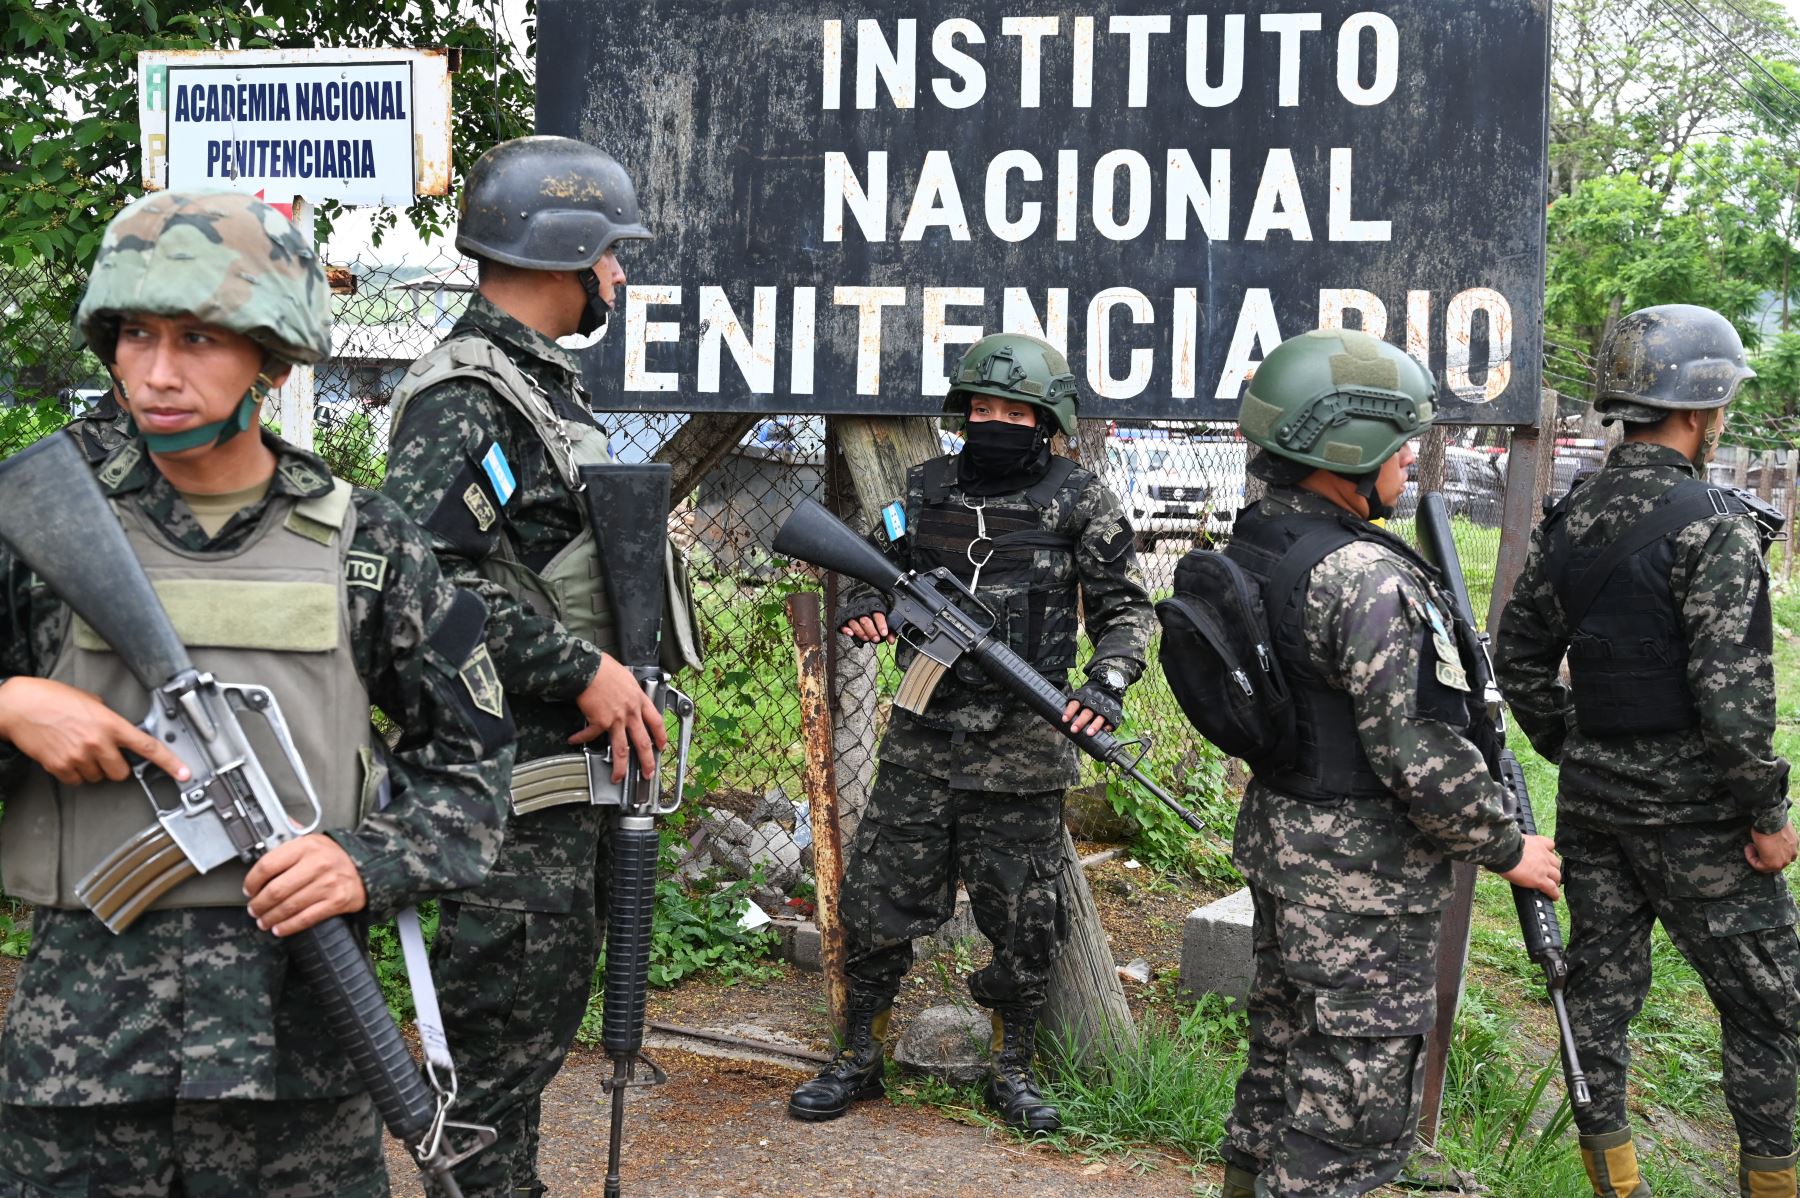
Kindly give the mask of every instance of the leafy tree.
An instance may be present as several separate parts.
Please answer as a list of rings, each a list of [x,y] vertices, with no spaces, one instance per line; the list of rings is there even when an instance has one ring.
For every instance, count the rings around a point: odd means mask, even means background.
[[[260,0],[252,7],[208,0],[75,0],[50,6],[27,0],[0,0],[0,318],[0,359],[37,364],[48,344],[62,345],[84,277],[107,221],[141,190],[137,55],[146,50],[381,46],[450,48],[454,56],[453,162],[462,168],[495,141],[529,132],[534,101],[531,61],[535,48],[535,0],[527,0],[526,44],[509,44],[498,14],[499,0],[416,0],[405,4],[344,0]],[[440,232],[454,217],[451,197],[421,197],[405,213],[420,232]],[[67,362],[40,362],[18,386],[46,388],[51,377],[84,373],[71,353]],[[327,234],[337,207],[321,205],[319,234]],[[394,209],[377,214],[378,233],[398,220]],[[45,341],[45,327],[58,330],[53,342]]]

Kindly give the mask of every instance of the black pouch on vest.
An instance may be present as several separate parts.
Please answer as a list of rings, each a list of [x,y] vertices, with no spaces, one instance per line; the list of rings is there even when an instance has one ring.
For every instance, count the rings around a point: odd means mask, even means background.
[[[1291,755],[1295,731],[1294,703],[1274,651],[1273,623],[1266,604],[1287,605],[1313,566],[1354,537],[1335,526],[1306,534],[1285,553],[1271,576],[1267,591],[1240,565],[1221,552],[1190,550],[1175,569],[1173,595],[1155,606],[1164,631],[1159,658],[1171,689],[1187,718],[1201,734],[1225,752],[1253,764]]]

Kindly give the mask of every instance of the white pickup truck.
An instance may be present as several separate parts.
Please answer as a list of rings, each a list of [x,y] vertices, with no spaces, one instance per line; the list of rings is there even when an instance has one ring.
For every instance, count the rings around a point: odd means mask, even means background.
[[[1247,443],[1234,435],[1205,435],[1196,437],[1108,437],[1105,479],[1118,495],[1147,549],[1166,539],[1187,546],[1202,538],[1227,534],[1243,501]]]

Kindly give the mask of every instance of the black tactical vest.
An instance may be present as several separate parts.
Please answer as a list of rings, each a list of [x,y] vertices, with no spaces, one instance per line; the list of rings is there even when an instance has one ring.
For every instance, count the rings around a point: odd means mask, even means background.
[[[1302,616],[1306,583],[1301,584],[1298,603],[1266,591],[1277,562],[1302,536],[1323,526],[1341,526],[1350,540],[1379,542],[1431,575],[1429,567],[1402,541],[1359,520],[1309,515],[1263,515],[1261,503],[1246,508],[1238,517],[1225,553],[1263,586],[1275,652],[1293,699],[1295,728],[1293,757],[1288,760],[1250,764],[1255,778],[1278,791],[1310,802],[1325,803],[1392,797],[1392,792],[1373,770],[1358,738],[1352,702],[1347,692],[1332,686],[1312,665],[1304,640]]]
[[[1745,514],[1749,510],[1735,495],[1694,478],[1671,487],[1657,507],[1631,524],[1611,542],[1593,546],[1575,546],[1566,521],[1576,489],[1555,506],[1544,521],[1547,572],[1572,629],[1568,657],[1576,719],[1582,733],[1592,737],[1665,734],[1696,727],[1699,713],[1686,676],[1689,652],[1670,581],[1675,558],[1675,535],[1689,524],[1716,515]]]
[[[935,458],[922,466],[922,502],[918,511],[909,513],[912,565],[921,572],[944,567],[967,586],[975,575],[974,561],[983,561],[975,590],[986,611],[973,611],[981,620],[994,619],[995,635],[1057,686],[1064,686],[1076,660],[1079,615],[1077,607],[1076,530],[1066,526],[1073,508],[1054,501],[1078,466],[1070,459],[1054,456],[1044,476],[1024,492],[983,498],[967,497],[957,487],[957,458]],[[976,731],[998,726],[997,687],[975,662],[964,659],[940,685],[920,723],[930,726]],[[904,668],[912,655],[903,649],[897,660]]]

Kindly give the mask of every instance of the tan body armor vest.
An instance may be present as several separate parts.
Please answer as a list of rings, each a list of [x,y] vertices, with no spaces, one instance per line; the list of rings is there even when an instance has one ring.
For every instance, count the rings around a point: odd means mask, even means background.
[[[416,361],[394,391],[390,403],[390,430],[400,430],[406,406],[415,395],[452,378],[470,378],[480,381],[527,419],[571,493],[581,490],[577,467],[611,461],[604,432],[590,423],[563,419],[544,390],[485,336],[457,336],[439,344]],[[610,655],[618,653],[613,616],[592,531],[584,522],[581,532],[537,571],[522,563],[509,537],[502,533],[499,551],[478,565],[481,573],[540,614],[554,618],[570,632]],[[670,672],[700,665],[701,657],[687,570],[676,562],[672,545],[665,557],[665,602],[661,665]]]
[[[355,827],[372,804],[369,702],[352,651],[343,564],[356,525],[350,485],[339,480],[330,494],[298,502],[279,497],[269,502],[261,525],[241,549],[225,553],[197,553],[171,544],[129,501],[115,504],[127,537],[199,669],[225,682],[262,685],[273,692],[323,808],[322,829]],[[43,906],[79,908],[74,886],[103,858],[155,820],[154,809],[136,780],[66,786],[34,767],[17,791],[7,795],[0,830],[0,876],[7,893]],[[149,711],[150,698],[122,662],[85,623],[71,616],[49,677],[95,695],[134,723]],[[151,908],[242,906],[246,866],[234,862],[176,886]],[[242,716],[251,743],[269,746],[266,770],[293,814],[310,813],[285,763],[255,715]]]

